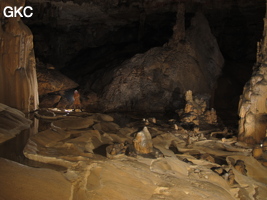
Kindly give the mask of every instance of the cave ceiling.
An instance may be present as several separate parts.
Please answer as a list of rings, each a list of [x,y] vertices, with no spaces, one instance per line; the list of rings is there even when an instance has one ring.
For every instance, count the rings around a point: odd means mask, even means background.
[[[119,0],[107,1],[85,0],[75,0],[71,1],[65,0],[28,0],[26,4],[32,6],[34,10],[34,15],[30,18],[24,18],[23,20],[31,29],[34,35],[35,49],[36,56],[43,62],[53,64],[57,69],[71,65],[71,61],[81,54],[89,50],[104,55],[114,50],[115,46],[120,49],[130,44],[134,44],[137,46],[131,48],[133,51],[131,56],[138,52],[143,52],[152,47],[162,45],[168,40],[172,33],[172,28],[175,23],[175,16],[178,0],[153,1],[145,0]],[[256,41],[260,39],[262,31],[262,20],[265,10],[265,5],[264,0],[256,0],[252,1],[240,0],[236,1],[232,0],[227,1],[217,0],[193,0],[189,1],[184,1],[186,5],[186,11],[188,16],[199,8],[203,11],[208,19],[212,30],[216,38],[225,57],[232,59],[247,59],[251,60],[255,59]],[[108,46],[113,50],[106,50]],[[95,49],[101,47],[101,49]]]

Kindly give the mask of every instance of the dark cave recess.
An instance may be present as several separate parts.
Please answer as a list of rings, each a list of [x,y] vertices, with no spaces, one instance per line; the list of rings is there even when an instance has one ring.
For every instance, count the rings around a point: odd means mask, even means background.
[[[167,0],[165,1],[100,1],[61,1],[57,0],[51,1],[40,1],[28,0],[26,3],[34,8],[34,17],[27,19],[22,19],[33,31],[36,57],[43,62],[51,64],[65,74],[77,82],[82,86],[88,82],[88,75],[98,71],[96,78],[100,77],[99,70],[108,70],[113,67],[120,65],[123,61],[133,56],[138,53],[142,53],[155,46],[161,46],[168,41],[172,34],[172,28],[175,23],[176,1]],[[265,0],[244,1],[238,0],[221,1],[208,0],[206,1],[186,1],[186,28],[195,10],[199,8],[203,11],[209,22],[213,34],[216,38],[222,53],[225,59],[225,64],[222,72],[222,76],[218,79],[217,88],[215,92],[214,103],[215,108],[219,110],[230,110],[237,111],[237,103],[245,83],[249,78],[251,74],[253,63],[255,62],[256,44],[260,39],[262,35],[263,19],[265,12]]]

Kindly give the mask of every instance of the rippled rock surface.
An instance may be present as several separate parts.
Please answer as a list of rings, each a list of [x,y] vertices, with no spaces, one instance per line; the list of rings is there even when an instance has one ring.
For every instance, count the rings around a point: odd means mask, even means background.
[[[32,121],[26,118],[25,119],[25,114],[18,110],[10,107],[6,105],[0,103],[0,143],[1,143],[14,137],[18,134],[23,130],[29,128]]]

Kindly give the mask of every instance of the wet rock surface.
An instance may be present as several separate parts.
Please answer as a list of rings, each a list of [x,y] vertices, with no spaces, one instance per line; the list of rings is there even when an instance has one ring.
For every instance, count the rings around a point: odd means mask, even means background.
[[[131,122],[126,123],[123,127],[117,124],[113,117],[106,114],[82,112],[67,112],[51,109],[46,112],[42,111],[39,115],[49,115],[53,112],[53,117],[64,117],[61,119],[53,118],[47,129],[31,136],[24,150],[24,155],[32,160],[67,167],[58,173],[67,179],[66,191],[70,191],[68,184],[72,187],[71,198],[84,200],[91,199],[163,199],[175,199],[179,198],[188,199],[204,199],[208,196],[213,199],[251,199],[262,199],[266,196],[267,182],[262,174],[267,174],[267,168],[251,156],[252,149],[236,140],[231,133],[216,127],[198,130],[197,132],[183,127],[180,121],[174,119],[150,117],[146,118],[138,117],[132,114],[122,115],[122,118],[132,118]],[[226,138],[219,139],[212,136],[214,132],[225,133]],[[41,176],[40,181],[44,181],[45,172],[40,169]],[[3,197],[7,197],[11,194],[6,190]],[[5,168],[6,173],[12,173],[11,169]],[[56,192],[60,193],[62,188],[55,188]],[[15,179],[20,178],[20,174],[15,174]],[[2,168],[8,164],[4,160]],[[0,170],[0,180],[4,178]],[[178,125],[178,129],[174,128],[173,123]],[[21,200],[27,199],[22,195]],[[24,190],[29,190],[26,185]],[[18,181],[14,187],[18,187]]]
[[[18,134],[23,130],[30,128],[32,121],[26,118],[24,114],[20,111],[16,109],[10,107],[6,105],[0,103],[0,143],[1,143],[14,137]]]
[[[71,183],[65,179],[65,177],[59,172],[52,170],[39,168],[34,168],[25,166],[11,161],[0,158],[0,184],[1,190],[0,199],[8,199],[13,200],[17,199],[26,200],[26,199],[31,200],[37,199],[42,200],[52,199],[56,200],[69,199],[71,196]]]

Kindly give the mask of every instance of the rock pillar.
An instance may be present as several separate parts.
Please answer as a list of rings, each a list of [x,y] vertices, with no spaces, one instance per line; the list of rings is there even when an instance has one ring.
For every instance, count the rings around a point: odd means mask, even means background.
[[[24,112],[29,112],[29,111],[37,109],[38,103],[38,89],[36,73],[36,66],[34,53],[33,46],[33,38],[32,34],[30,30],[21,20],[19,16],[17,17],[6,18],[3,14],[3,9],[7,6],[15,7],[14,6],[20,7],[24,5],[24,0],[2,0],[0,3],[0,17],[1,21],[0,32],[0,102],[12,107],[16,108]]]
[[[243,94],[240,98],[239,107],[239,114],[240,118],[239,125],[239,140],[251,144],[259,143],[266,137],[267,121],[267,13],[264,19],[264,28],[263,37],[262,41],[258,43],[257,57],[257,61],[254,67],[251,79],[248,81],[244,87]],[[266,10],[267,12],[267,5]]]
[[[173,35],[168,44],[168,46],[176,46],[180,41],[185,40],[185,7],[184,3],[179,3],[177,9],[176,19],[176,23],[173,28]]]

